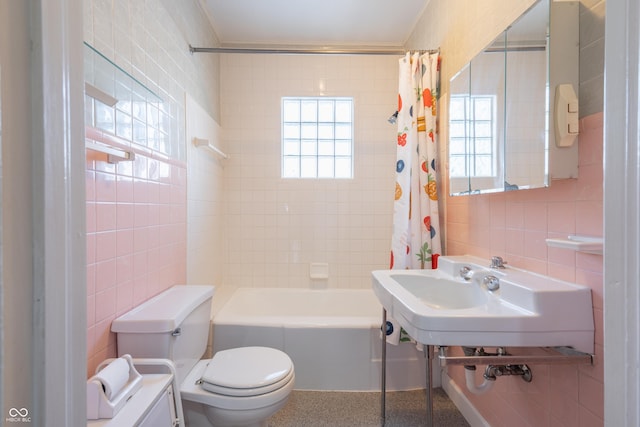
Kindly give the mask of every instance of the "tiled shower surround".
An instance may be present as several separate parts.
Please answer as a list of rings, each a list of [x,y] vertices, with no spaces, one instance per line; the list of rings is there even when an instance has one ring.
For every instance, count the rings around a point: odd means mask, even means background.
[[[225,144],[231,158],[225,165],[225,188],[227,203],[228,260],[225,284],[233,286],[277,287],[309,287],[370,288],[372,269],[388,268],[392,219],[395,170],[396,126],[386,121],[396,110],[398,58],[381,56],[356,57],[268,55],[224,55],[221,60],[221,107]],[[354,179],[281,179],[281,98],[288,96],[324,96],[349,96],[354,98]],[[309,278],[310,263],[328,263],[329,280],[313,280]]]

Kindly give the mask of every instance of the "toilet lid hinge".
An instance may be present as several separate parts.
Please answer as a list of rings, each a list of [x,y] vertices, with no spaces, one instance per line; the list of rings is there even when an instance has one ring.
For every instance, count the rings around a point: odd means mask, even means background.
[[[195,384],[197,385],[201,385],[204,382],[202,378],[201,378],[197,380],[196,380]]]
[[[176,329],[172,331],[171,335],[174,337],[180,336],[181,334],[181,328],[180,327],[176,328]]]

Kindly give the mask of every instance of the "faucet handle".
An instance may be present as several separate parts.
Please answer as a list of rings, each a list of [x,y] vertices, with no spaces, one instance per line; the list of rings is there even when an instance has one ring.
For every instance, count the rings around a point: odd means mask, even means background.
[[[499,256],[493,256],[492,255],[490,268],[499,268],[504,269],[507,262],[503,260],[503,258]]]
[[[460,277],[466,281],[470,281],[473,276],[473,272],[470,267],[466,266],[464,266],[460,268],[459,273]]]
[[[500,288],[500,283],[498,278],[492,275],[488,275],[483,278],[482,284],[486,286],[488,290],[492,292]]]

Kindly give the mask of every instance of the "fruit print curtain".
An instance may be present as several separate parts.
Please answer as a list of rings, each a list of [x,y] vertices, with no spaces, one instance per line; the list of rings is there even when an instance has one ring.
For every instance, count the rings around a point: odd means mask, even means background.
[[[436,178],[436,101],[438,93],[439,63],[438,54],[408,54],[399,60],[399,77],[397,155],[393,228],[390,269],[432,268],[433,255],[439,255],[441,251],[438,205],[438,184]]]

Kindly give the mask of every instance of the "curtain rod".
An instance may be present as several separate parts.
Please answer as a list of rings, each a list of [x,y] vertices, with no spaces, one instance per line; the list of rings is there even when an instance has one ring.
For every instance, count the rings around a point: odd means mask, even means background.
[[[189,44],[189,49],[191,53],[233,53],[256,54],[284,54],[307,55],[397,55],[403,55],[408,51],[403,49],[383,50],[375,50],[333,49],[329,50],[325,49],[282,49],[260,48],[244,48],[222,47],[194,47]],[[427,53],[438,53],[439,49],[433,50],[423,50],[419,52]]]
[[[521,52],[540,51],[544,51],[547,49],[546,46],[519,46],[514,47],[508,47],[504,48],[496,47],[490,47],[484,50],[483,53],[493,53],[516,52]]]

